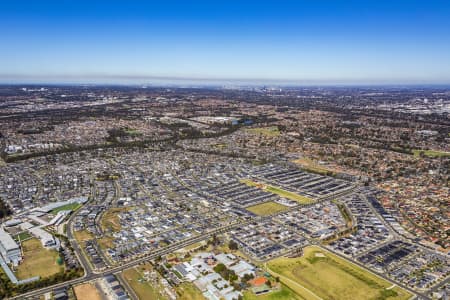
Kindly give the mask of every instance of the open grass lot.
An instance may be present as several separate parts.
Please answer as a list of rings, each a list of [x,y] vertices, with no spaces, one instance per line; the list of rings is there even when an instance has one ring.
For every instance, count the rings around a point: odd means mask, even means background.
[[[51,211],[52,214],[56,215],[58,212],[66,210],[70,210],[74,211],[78,209],[78,208],[82,206],[82,204],[78,203],[71,203],[57,208]]]
[[[285,285],[281,285],[281,289],[277,291],[274,291],[270,293],[260,295],[256,295],[252,292],[250,291],[246,291],[242,294],[244,295],[243,299],[246,300],[297,300],[305,299],[286,286]]]
[[[324,167],[313,161],[307,158],[302,158],[292,161],[295,163],[299,165],[304,169],[311,172],[323,175],[326,175],[334,173],[334,171]]]
[[[272,126],[270,127],[251,128],[247,129],[248,133],[249,132],[255,133],[271,137],[275,137],[281,134],[278,127],[276,126]]]
[[[130,269],[126,270],[122,273],[122,276],[126,282],[128,282],[131,287],[140,299],[145,299],[164,300],[168,298],[164,297],[159,293],[157,288],[153,286],[148,282],[143,279],[143,272],[142,274],[143,269],[135,268]]]
[[[105,236],[97,240],[98,243],[100,247],[101,248],[105,250],[105,249],[112,248],[113,246],[113,242],[114,238],[113,237],[109,237]]]
[[[93,239],[93,235],[91,233],[86,230],[81,230],[79,231],[74,231],[74,236],[77,241],[82,242]]]
[[[63,266],[58,265],[56,261],[59,255],[57,251],[53,250],[49,250],[44,248],[41,243],[38,239],[33,238],[23,242],[22,245],[24,254],[24,258],[17,270],[16,275],[19,279],[25,279],[31,277],[37,276],[44,277],[48,277],[59,272],[64,270]]]
[[[275,276],[279,276],[282,282],[286,284],[298,293],[308,299],[372,299],[381,300],[385,299],[394,300],[408,299],[412,296],[406,291],[397,287],[388,290],[387,288],[392,287],[390,283],[327,251],[321,249],[317,247],[312,246],[304,249],[304,255],[299,258],[278,258],[269,262],[267,266],[269,271]]]
[[[420,156],[420,153],[423,152],[425,156],[432,157],[450,157],[450,152],[439,151],[427,150],[412,150],[413,153],[416,157]]]
[[[316,202],[313,199],[300,195],[296,193],[290,192],[275,186],[268,185],[261,183],[256,182],[249,179],[241,179],[240,182],[250,186],[256,187],[280,196],[297,202],[301,204],[307,204]]]
[[[227,148],[227,145],[223,143],[219,143],[212,146],[217,149],[222,149]]]
[[[74,292],[77,300],[100,300],[102,299],[99,292],[95,286],[93,284],[89,283],[85,283],[85,284],[78,285],[74,287]]]
[[[176,290],[179,297],[178,299],[181,300],[203,300],[205,299],[203,295],[193,284],[188,282],[184,282],[178,286]]]
[[[121,227],[118,215],[118,213],[127,210],[127,208],[112,208],[108,210],[107,210],[102,217],[101,220],[100,224],[101,224],[103,230],[107,230],[108,229],[114,231],[112,232],[117,232],[121,230]]]
[[[128,129],[124,131],[126,132],[125,133],[130,136],[139,136],[143,134],[136,129]]]
[[[265,216],[284,211],[288,209],[289,208],[285,206],[275,202],[271,201],[272,202],[268,202],[248,207],[246,209],[251,212],[257,215],[261,216]]]

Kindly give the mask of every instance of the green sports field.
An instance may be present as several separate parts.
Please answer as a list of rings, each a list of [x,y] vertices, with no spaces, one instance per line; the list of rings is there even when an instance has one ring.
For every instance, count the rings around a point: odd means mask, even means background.
[[[250,206],[246,208],[247,210],[252,212],[257,215],[261,216],[265,216],[284,211],[288,209],[288,207],[272,201],[252,206]]]
[[[441,151],[427,150],[412,150],[414,156],[420,156],[420,153],[423,152],[425,156],[430,157],[450,157],[450,152]]]
[[[66,210],[72,210],[72,211],[76,210],[80,207],[83,206],[79,203],[74,202],[76,203],[71,203],[57,208],[51,211],[51,213],[56,215],[58,212]]]
[[[44,248],[39,240],[35,238],[22,242],[23,254],[24,252],[23,260],[17,269],[16,276],[20,279],[24,279],[36,276],[44,277],[48,277],[64,270],[64,266],[62,266],[57,263],[57,258],[60,256],[56,250],[49,250]]]

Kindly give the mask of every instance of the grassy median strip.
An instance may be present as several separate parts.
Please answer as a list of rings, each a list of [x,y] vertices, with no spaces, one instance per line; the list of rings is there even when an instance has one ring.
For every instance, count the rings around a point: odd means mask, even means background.
[[[301,204],[308,204],[316,202],[312,199],[308,197],[300,195],[296,193],[287,191],[278,187],[261,183],[256,182],[249,179],[241,179],[240,182],[246,184],[246,185],[256,187],[268,192],[279,195],[281,197],[289,199],[297,202]]]

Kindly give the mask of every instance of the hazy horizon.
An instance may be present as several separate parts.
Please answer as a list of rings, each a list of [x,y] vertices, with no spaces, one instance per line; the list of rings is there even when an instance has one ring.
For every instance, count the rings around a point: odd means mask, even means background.
[[[281,4],[273,1],[212,3],[205,1],[187,3],[180,1],[161,2],[133,1],[125,3],[120,1],[42,1],[23,4],[19,1],[0,2],[0,26],[3,30],[0,54],[0,83],[61,83],[150,84],[163,81],[244,82],[303,84],[358,84],[370,85],[389,84],[450,84],[450,3],[443,1],[323,1],[286,1]]]

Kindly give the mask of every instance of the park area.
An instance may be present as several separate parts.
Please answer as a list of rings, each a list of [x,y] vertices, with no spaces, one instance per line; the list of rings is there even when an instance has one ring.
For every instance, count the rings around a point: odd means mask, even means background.
[[[401,300],[405,300],[411,297],[410,293],[367,271],[327,251],[317,247],[311,246],[304,249],[304,253],[302,257],[296,258],[289,258],[281,257],[270,261],[267,265],[267,270],[274,276],[278,276],[282,282],[304,299],[329,299],[344,300],[348,299]]]
[[[268,202],[267,202],[247,207],[246,209],[251,212],[259,216],[265,216],[280,212],[285,211],[289,208],[288,207],[272,201]]]
[[[431,158],[438,157],[450,157],[450,152],[441,151],[427,150],[421,150],[415,149],[417,150],[412,150],[414,156],[418,157],[423,153],[424,156],[431,157]]]
[[[53,250],[49,250],[43,247],[41,243],[38,239],[32,238],[22,243],[23,253],[23,260],[17,269],[16,275],[18,279],[24,279],[36,276],[40,276],[41,278],[48,277],[57,273],[64,270],[64,266],[57,263],[59,255],[57,251]]]
[[[268,127],[250,128],[246,130],[249,132],[259,134],[270,137],[275,137],[281,134],[278,127],[276,126],[270,126],[272,127]]]
[[[281,197],[295,201],[299,203],[300,204],[308,204],[316,202],[312,199],[308,197],[303,196],[296,193],[287,191],[278,187],[261,183],[259,183],[249,179],[241,179],[240,182],[246,184],[246,185],[256,187],[268,192],[279,195]]]
[[[77,300],[101,300],[102,298],[99,292],[95,286],[93,284],[89,283],[85,283],[85,284],[78,285],[74,287],[74,292]]]

